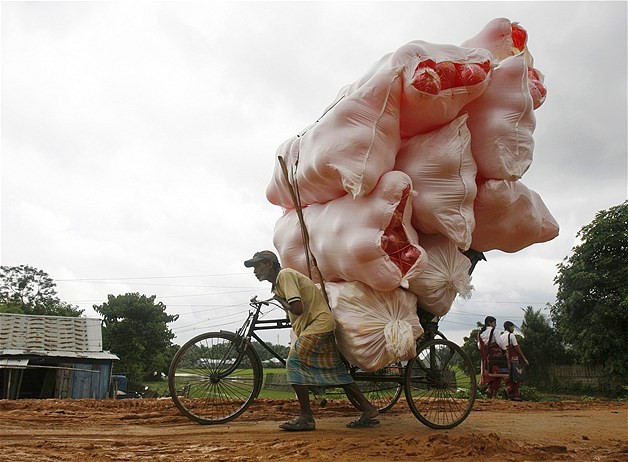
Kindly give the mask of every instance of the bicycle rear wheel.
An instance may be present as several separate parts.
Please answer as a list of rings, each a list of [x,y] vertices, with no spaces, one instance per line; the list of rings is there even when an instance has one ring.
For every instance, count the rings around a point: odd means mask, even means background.
[[[378,409],[380,413],[386,412],[394,406],[400,397],[403,390],[403,378],[401,374],[404,369],[399,362],[388,366],[378,371],[371,373],[365,372],[357,368],[350,370],[352,376],[365,397]],[[360,405],[352,396],[347,395],[348,399],[358,410],[362,410]],[[379,376],[383,380],[378,380]],[[396,378],[400,380],[393,380]]]
[[[434,429],[446,429],[455,427],[464,421],[472,410],[476,392],[476,378],[474,366],[464,351],[457,345],[450,341],[442,339],[433,339],[420,346],[417,356],[408,362],[406,371],[405,382],[406,397],[410,408],[414,415],[424,424]]]
[[[192,420],[202,424],[217,424],[231,421],[243,413],[257,396],[262,386],[263,374],[261,362],[252,347],[231,332],[212,332],[197,336],[183,345],[175,355],[169,368],[169,390],[174,403],[183,414]]]

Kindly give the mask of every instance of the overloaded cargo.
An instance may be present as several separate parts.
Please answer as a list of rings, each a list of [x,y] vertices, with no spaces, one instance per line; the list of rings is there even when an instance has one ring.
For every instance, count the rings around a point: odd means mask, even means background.
[[[469,297],[473,288],[470,274],[474,265],[466,255],[493,250],[513,252],[557,237],[560,228],[539,195],[520,182],[533,161],[535,112],[546,99],[545,76],[536,68],[527,44],[528,34],[522,26],[503,17],[490,21],[477,35],[456,46],[415,40],[382,57],[354,82],[344,86],[317,120],[277,148],[275,170],[265,193],[270,202],[284,209],[275,226],[274,242],[283,265],[311,275],[304,245],[308,245],[322,276],[336,321],[336,334],[340,351],[356,365],[368,371],[411,357],[413,343],[422,333],[416,307],[438,316],[446,315],[457,296]],[[310,241],[305,243],[301,227],[305,225]]]

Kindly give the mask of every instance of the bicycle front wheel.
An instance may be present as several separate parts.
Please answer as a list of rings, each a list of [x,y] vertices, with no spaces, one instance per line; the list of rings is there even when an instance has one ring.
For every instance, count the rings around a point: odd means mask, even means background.
[[[231,421],[243,413],[257,396],[262,386],[263,376],[261,361],[252,347],[241,338],[230,332],[212,332],[200,335],[185,343],[174,356],[169,369],[169,390],[174,403],[183,414],[192,420],[202,424],[217,424]]]
[[[442,339],[433,339],[421,346],[416,357],[409,361],[406,371],[405,382],[405,389],[407,401],[412,412],[420,421],[431,428],[440,429],[447,429],[455,427],[464,421],[471,411],[476,396],[476,381],[475,368],[466,353],[457,345],[450,341]]]

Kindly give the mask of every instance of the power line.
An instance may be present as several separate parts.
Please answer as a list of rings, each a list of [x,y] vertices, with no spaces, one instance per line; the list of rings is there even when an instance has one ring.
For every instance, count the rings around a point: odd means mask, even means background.
[[[132,286],[146,286],[169,287],[177,287],[200,288],[241,288],[241,286],[235,286],[237,287],[230,286],[201,285],[181,284],[166,284],[146,283],[142,282],[134,283],[123,282],[107,281],[104,280],[100,281],[90,281],[74,280],[72,281],[64,281],[67,282],[77,282],[81,283],[85,282],[103,284],[121,285]]]
[[[95,281],[128,280],[164,279],[189,278],[212,277],[232,276],[249,275],[250,277],[251,273],[249,272],[243,272],[239,273],[210,274],[204,275],[190,275],[168,276],[153,276],[131,277],[98,278],[84,278],[62,279],[55,279],[55,281],[60,282],[85,281]]]
[[[244,289],[242,290],[210,293],[198,294],[169,295],[161,296],[163,295],[156,296],[157,299],[172,298],[193,297],[200,296],[204,296],[223,295],[241,293],[251,291],[248,289]],[[69,301],[66,303],[72,303],[76,304],[97,302],[102,300],[100,299],[96,300],[92,299],[82,300]]]

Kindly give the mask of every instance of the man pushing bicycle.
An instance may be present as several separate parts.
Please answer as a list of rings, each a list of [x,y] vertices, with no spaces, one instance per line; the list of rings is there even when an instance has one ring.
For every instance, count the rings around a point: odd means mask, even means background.
[[[359,418],[346,425],[350,428],[367,428],[379,425],[378,415],[379,411],[365,397],[349,373],[340,356],[334,337],[334,320],[330,309],[323,295],[310,278],[295,270],[288,268],[282,269],[277,256],[271,250],[256,252],[252,258],[244,262],[245,267],[253,267],[255,276],[261,281],[270,281],[275,298],[288,314],[291,324],[298,338],[290,350],[286,366],[286,380],[294,388],[300,407],[300,415],[280,425],[281,429],[289,431],[302,431],[315,430],[315,421],[310,404],[309,393],[309,386],[339,386],[360,405],[363,412]]]

